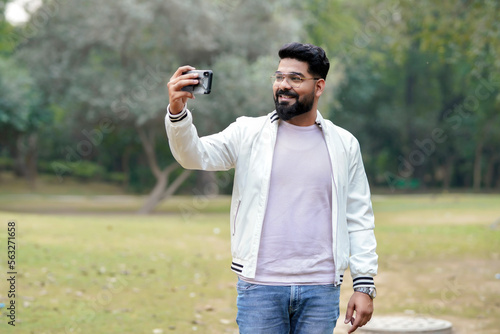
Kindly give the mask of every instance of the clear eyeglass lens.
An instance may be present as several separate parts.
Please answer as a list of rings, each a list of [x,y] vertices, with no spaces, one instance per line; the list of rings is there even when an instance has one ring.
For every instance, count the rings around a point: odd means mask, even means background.
[[[287,81],[291,86],[296,88],[299,87],[302,82],[302,78],[298,75],[292,75],[276,74],[272,76],[273,83],[282,83],[285,78],[287,79]]]

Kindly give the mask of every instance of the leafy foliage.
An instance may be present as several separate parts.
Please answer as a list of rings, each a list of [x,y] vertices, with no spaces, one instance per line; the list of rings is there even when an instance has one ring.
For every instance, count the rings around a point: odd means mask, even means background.
[[[25,26],[15,27],[0,19],[0,128],[1,155],[23,156],[14,148],[36,135],[38,139],[37,157],[47,162],[60,161],[86,160],[101,166],[109,173],[117,172],[127,188],[139,192],[152,188],[161,170],[174,163],[164,136],[163,121],[167,102],[166,83],[177,67],[184,64],[215,70],[212,95],[199,97],[188,103],[200,134],[217,133],[240,115],[263,115],[274,109],[268,76],[275,70],[278,60],[275,52],[282,44],[295,40],[313,43],[325,47],[333,65],[328,80],[328,90],[321,98],[320,109],[323,114],[354,133],[361,143],[367,171],[374,185],[388,188],[463,187],[500,187],[500,137],[499,58],[500,47],[499,2],[483,0],[457,1],[350,1],[340,0],[218,1],[175,0],[83,2],[46,0]]]
[[[491,130],[500,126],[499,64],[498,59],[500,31],[498,24],[498,3],[490,1],[380,1],[375,4],[369,1],[348,2],[340,1],[312,1],[304,6],[311,14],[305,25],[314,42],[325,46],[335,59],[337,71],[342,73],[344,79],[336,92],[337,103],[329,104],[329,111],[336,122],[354,132],[361,142],[368,171],[375,184],[386,185],[393,188],[416,179],[429,186],[472,186],[478,190],[482,184],[488,187],[500,184],[500,166],[496,158],[487,158],[499,144],[499,137]],[[482,179],[485,173],[490,175]]]
[[[268,56],[295,30],[278,23],[281,17],[275,14],[286,1],[230,2],[226,1],[204,2],[190,0],[154,1],[108,1],[104,3],[91,0],[84,3],[73,1],[66,2],[48,1],[34,14],[27,26],[21,29],[18,35],[28,36],[16,51],[28,68],[56,113],[53,129],[57,135],[52,137],[56,143],[42,142],[50,148],[50,160],[61,160],[68,156],[66,166],[71,169],[71,160],[91,160],[111,170],[128,173],[127,180],[143,190],[151,188],[150,177],[139,176],[149,167],[157,179],[159,171],[174,162],[165,142],[163,123],[168,97],[165,85],[169,78],[180,65],[190,64],[200,68],[212,68],[215,72],[214,93],[208,98],[200,97],[192,106],[196,114],[195,119],[202,132],[219,131],[238,116],[270,112],[273,108],[268,82],[269,66],[260,69],[261,64],[270,64]],[[35,25],[45,16],[50,17],[43,24]],[[140,138],[149,140],[139,140],[138,132],[147,133]],[[85,151],[81,148],[89,143],[93,144]],[[109,125],[102,129],[103,122]]]

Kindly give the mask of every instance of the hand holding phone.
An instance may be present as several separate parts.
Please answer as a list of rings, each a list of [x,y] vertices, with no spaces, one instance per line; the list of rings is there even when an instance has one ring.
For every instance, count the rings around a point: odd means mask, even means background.
[[[209,70],[194,70],[188,71],[182,74],[198,73],[198,84],[194,85],[189,85],[182,88],[181,90],[193,93],[194,94],[210,94],[212,85],[213,71]]]
[[[186,105],[188,99],[194,99],[195,97],[194,93],[210,93],[211,88],[212,76],[213,76],[212,71],[204,70],[206,71],[197,71],[194,67],[187,65],[178,68],[167,84],[167,88],[169,97],[169,110],[173,115],[180,113]],[[203,80],[200,80],[200,75]]]

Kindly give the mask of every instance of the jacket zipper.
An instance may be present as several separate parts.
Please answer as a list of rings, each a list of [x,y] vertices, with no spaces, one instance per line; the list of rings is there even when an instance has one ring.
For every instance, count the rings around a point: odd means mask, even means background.
[[[335,237],[334,258],[335,278],[335,285],[339,285],[341,280],[337,280],[338,256],[337,252],[338,248],[339,223],[339,218],[338,214],[339,210],[338,193],[336,181],[332,171],[332,177],[333,183],[335,190],[335,196],[336,196],[335,200],[337,204],[336,217],[335,222],[336,220],[335,228],[336,230]],[[333,218],[333,211],[332,213],[332,220]],[[332,194],[333,196],[333,191]]]
[[[335,193],[335,200],[337,204],[336,216],[335,221],[336,222],[335,227],[336,230],[334,243],[335,247],[334,248],[332,244],[334,261],[335,279],[335,286],[340,285],[340,280],[337,280],[338,256],[337,252],[338,248],[339,221],[338,213],[339,211],[339,199],[337,186],[333,169],[334,169],[333,164],[333,159],[331,155],[328,138],[326,137],[328,136],[323,130],[321,123],[317,120],[317,125],[319,126],[323,133],[325,141],[329,155],[332,171],[332,179],[333,183],[334,191],[332,191],[332,197]],[[333,219],[333,207],[332,209],[332,221]]]

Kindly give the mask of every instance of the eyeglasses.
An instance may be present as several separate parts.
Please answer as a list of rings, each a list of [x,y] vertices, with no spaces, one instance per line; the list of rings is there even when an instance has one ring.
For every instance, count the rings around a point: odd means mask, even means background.
[[[322,78],[305,78],[295,73],[276,73],[271,76],[271,80],[273,85],[277,84],[281,84],[286,77],[288,84],[294,88],[299,88],[303,81],[308,80],[318,80]]]

